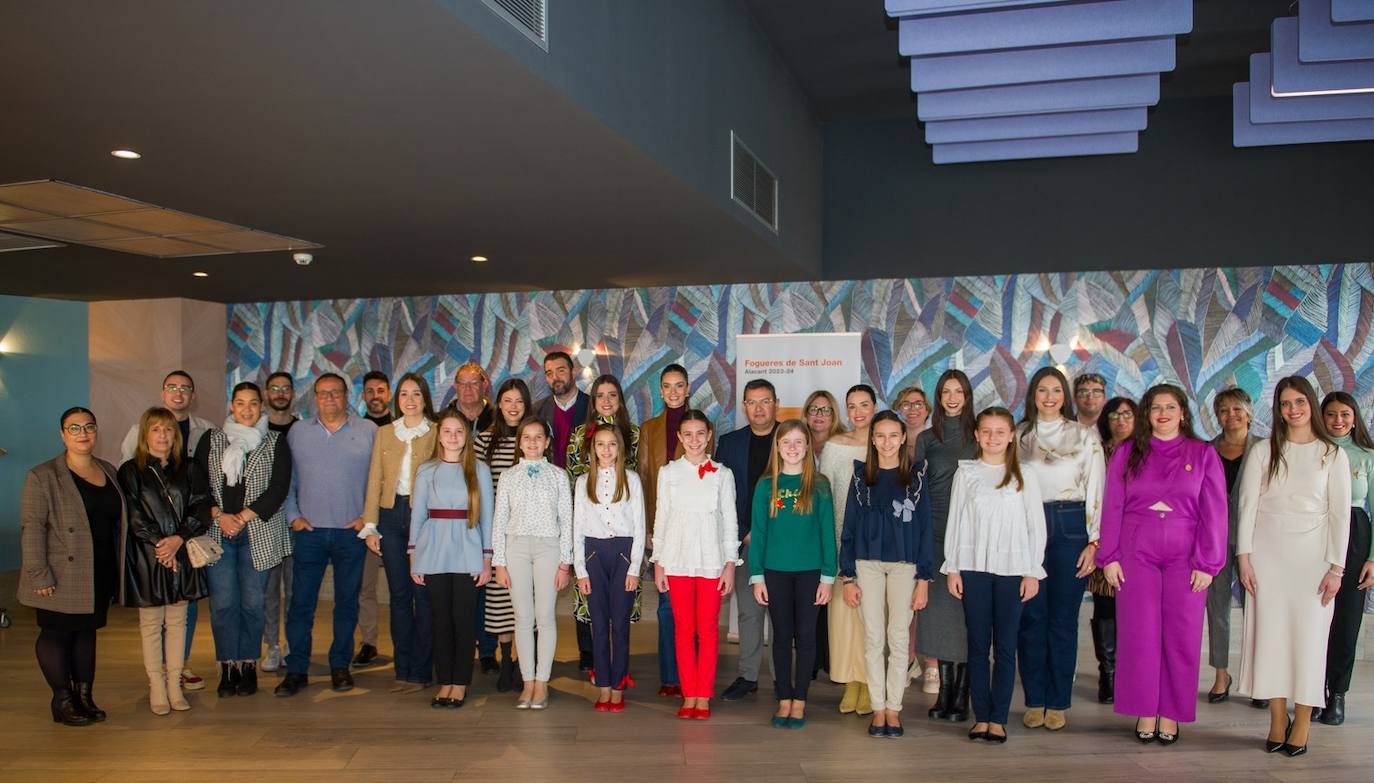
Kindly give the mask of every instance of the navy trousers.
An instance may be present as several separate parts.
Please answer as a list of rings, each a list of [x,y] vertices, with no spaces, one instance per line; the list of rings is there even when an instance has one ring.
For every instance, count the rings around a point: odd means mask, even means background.
[[[1056,501],[1044,504],[1047,530],[1047,541],[1044,564],[1047,575],[1037,596],[1025,605],[1022,612],[1018,650],[1025,705],[1030,708],[1065,710],[1071,706],[1071,691],[1075,673],[1078,642],[1078,615],[1088,577],[1076,577],[1076,561],[1087,543],[1085,504],[1081,501]]]
[[[968,650],[967,667],[970,695],[976,721],[1006,725],[1015,682],[1017,649],[1023,606],[1019,596],[1022,577],[1005,576],[973,571],[962,571],[963,604]],[[991,668],[989,658],[990,650],[992,655]]]
[[[627,537],[600,539],[587,537],[585,541],[585,560],[592,593],[586,597],[592,620],[591,628],[595,686],[619,688],[628,671],[630,617],[633,609],[635,592],[624,588],[634,539]]]
[[[411,578],[409,552],[410,506],[408,497],[397,495],[393,508],[379,510],[379,529],[382,535],[381,547],[390,600],[390,631],[394,653],[395,680],[428,685],[433,680],[434,665],[432,612],[429,603],[429,592],[415,584]]]

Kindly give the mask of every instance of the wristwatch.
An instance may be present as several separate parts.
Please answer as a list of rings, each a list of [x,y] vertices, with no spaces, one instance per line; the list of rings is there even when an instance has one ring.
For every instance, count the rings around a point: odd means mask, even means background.
[[[841,583],[845,585],[854,584],[856,580],[855,577],[840,577]]]

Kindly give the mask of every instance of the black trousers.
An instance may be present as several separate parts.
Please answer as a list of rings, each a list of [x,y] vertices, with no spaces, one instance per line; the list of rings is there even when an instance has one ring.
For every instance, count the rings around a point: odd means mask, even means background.
[[[425,579],[433,622],[433,643],[434,665],[437,685],[467,685],[471,683],[474,659],[475,632],[474,623],[477,601],[477,591],[473,575],[461,573],[427,574]]]
[[[1371,522],[1363,508],[1352,508],[1348,551],[1341,586],[1334,600],[1334,612],[1329,633],[1326,674],[1328,690],[1333,693],[1345,693],[1349,690],[1365,601],[1365,591],[1358,589],[1360,571],[1369,555],[1371,540]]]
[[[806,700],[817,650],[816,637],[817,617],[820,608],[814,604],[820,579],[820,571],[786,572],[765,569],[764,580],[768,593],[768,611],[773,627],[772,656],[777,685],[777,695],[780,700]],[[796,649],[796,664],[794,669],[792,657],[794,641]]]

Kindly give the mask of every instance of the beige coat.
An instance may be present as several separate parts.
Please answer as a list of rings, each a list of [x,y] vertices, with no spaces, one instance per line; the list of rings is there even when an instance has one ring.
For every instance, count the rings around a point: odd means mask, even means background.
[[[395,504],[396,490],[402,459],[406,446],[395,434],[395,428],[389,424],[378,428],[372,452],[363,513],[364,524],[377,524],[381,508],[392,509]],[[438,428],[432,421],[428,432],[413,439],[410,445],[412,454],[409,479],[412,484],[418,467],[433,456]]]
[[[652,540],[656,503],[657,478],[660,469],[670,461],[665,458],[667,427],[666,409],[662,413],[642,423],[639,430],[640,435],[637,453],[637,471],[640,476],[645,502],[648,540]],[[673,459],[678,459],[684,455],[684,448],[679,440]],[[707,445],[707,454],[713,453],[714,437]]]
[[[70,614],[89,614],[94,612],[94,554],[89,522],[80,493],[67,466],[64,453],[31,469],[26,476],[21,498],[21,567],[17,596],[20,603],[34,608]],[[127,502],[120,491],[121,512],[118,536],[119,600],[123,600],[124,580],[122,574],[127,536]],[[119,487],[115,467],[97,457],[95,461],[115,489]],[[38,590],[54,586],[58,587],[51,596],[39,596]]]

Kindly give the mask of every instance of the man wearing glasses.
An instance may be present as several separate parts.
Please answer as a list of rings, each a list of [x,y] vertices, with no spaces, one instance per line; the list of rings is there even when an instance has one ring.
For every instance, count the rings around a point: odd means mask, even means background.
[[[493,417],[493,409],[489,403],[490,383],[484,369],[475,362],[469,361],[458,368],[455,374],[454,389],[456,394],[454,404],[459,412],[473,427],[474,434],[482,432],[490,427]]]
[[[285,434],[299,418],[292,413],[294,401],[294,378],[287,372],[277,370],[266,378],[266,395],[268,430]]]
[[[275,672],[280,668],[282,656],[280,642],[280,633],[283,606],[289,607],[291,601],[293,562],[289,554],[281,563],[269,569],[264,592],[264,641],[267,651],[261,665],[262,671]],[[267,425],[269,430],[284,434],[300,419],[292,413],[294,399],[294,379],[288,372],[276,371],[266,378]]]
[[[747,563],[754,489],[766,469],[777,424],[776,416],[777,402],[775,389],[769,381],[755,378],[744,385],[743,402],[749,426],[729,433],[720,438],[715,458],[732,471],[735,478],[738,527],[741,542],[739,557]],[[736,568],[735,573],[735,598],[738,609],[739,643],[739,676],[721,695],[722,700],[733,701],[757,691],[757,684],[762,655],[765,620],[765,608],[756,602],[748,582],[748,568]]]
[[[194,381],[187,371],[178,369],[166,374],[161,387],[161,404],[176,417],[188,458],[193,455],[201,437],[214,426],[209,421],[191,414],[190,410],[196,399]],[[187,609],[185,652],[183,660],[187,662],[182,671],[182,687],[187,690],[200,690],[205,687],[204,680],[193,672],[189,664],[198,614],[198,602],[191,601]],[[137,417],[121,444],[121,462],[133,459],[139,436]]]
[[[1074,403],[1077,410],[1078,419],[1081,424],[1096,429],[1098,421],[1106,402],[1106,388],[1104,376],[1096,373],[1084,373],[1077,376],[1074,382]]]
[[[327,566],[333,565],[333,637],[328,656],[333,690],[348,691],[354,686],[349,667],[353,654],[353,636],[358,622],[358,601],[367,549],[357,534],[363,528],[362,513],[376,425],[350,412],[346,381],[333,372],[321,375],[313,384],[318,416],[287,433],[293,466],[291,487],[284,505],[294,535],[293,590],[286,625],[289,653],[286,658],[287,674],[274,691],[277,696],[293,696],[308,682],[314,620],[320,589]]]

